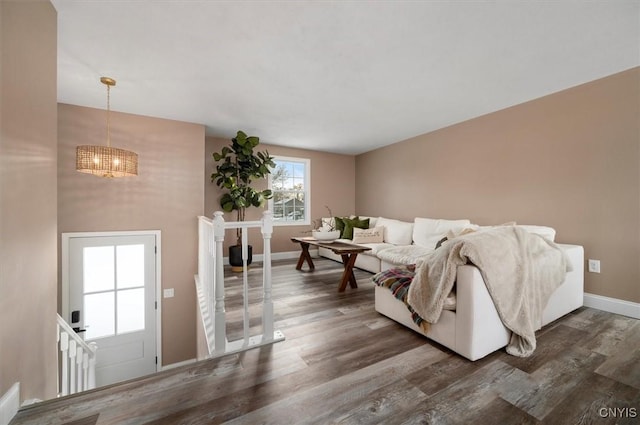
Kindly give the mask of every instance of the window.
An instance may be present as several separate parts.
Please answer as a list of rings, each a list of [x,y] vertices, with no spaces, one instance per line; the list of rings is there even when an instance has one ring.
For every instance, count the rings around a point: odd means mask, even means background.
[[[140,243],[135,245],[93,246],[83,248],[83,286],[82,290],[83,298],[84,323],[87,329],[84,337],[88,340],[119,335],[124,333],[145,330],[145,245]]]
[[[273,193],[273,197],[269,202],[269,209],[273,212],[274,224],[291,225],[301,225],[310,224],[310,198],[309,194],[310,180],[310,160],[301,158],[277,157],[273,157],[276,165],[269,176],[269,186]]]

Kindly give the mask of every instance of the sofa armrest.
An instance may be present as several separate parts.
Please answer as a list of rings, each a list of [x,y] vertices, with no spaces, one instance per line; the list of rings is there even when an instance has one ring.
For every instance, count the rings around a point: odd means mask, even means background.
[[[510,332],[502,323],[479,270],[473,265],[458,266],[457,273],[456,294],[457,298],[456,315],[456,351],[473,361],[480,358],[508,344],[510,337]],[[584,255],[582,246],[572,245],[559,245],[565,252],[573,267],[573,271],[567,273],[565,279],[561,285],[551,296],[547,305],[543,311],[539,328],[583,305],[583,291]]]
[[[456,314],[456,351],[471,360],[476,360],[504,346],[509,342],[510,332],[502,323],[479,270],[473,265],[460,265],[457,270],[456,295],[457,299]]]
[[[582,306],[584,298],[584,250],[582,246],[565,244],[557,244],[565,253],[572,266],[573,270],[567,273],[563,282],[550,297],[548,302],[543,311],[541,319],[541,327]]]

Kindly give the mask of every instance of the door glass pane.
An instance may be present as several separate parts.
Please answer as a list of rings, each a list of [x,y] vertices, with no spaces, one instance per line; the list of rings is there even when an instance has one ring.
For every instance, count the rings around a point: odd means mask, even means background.
[[[85,317],[86,339],[92,339],[115,335],[115,325],[114,292],[101,293],[84,295],[84,307]]]
[[[83,250],[83,257],[84,293],[88,293],[114,289],[114,246],[101,246],[99,247],[85,247]]]
[[[117,314],[118,334],[135,331],[144,330],[145,326],[144,288],[117,291],[118,293]]]
[[[116,247],[117,255],[117,285],[118,289],[144,286],[144,245],[141,244],[137,245],[119,245]]]

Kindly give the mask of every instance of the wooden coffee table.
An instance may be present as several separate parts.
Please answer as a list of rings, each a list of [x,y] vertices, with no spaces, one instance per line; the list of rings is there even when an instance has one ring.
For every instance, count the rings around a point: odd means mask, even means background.
[[[372,249],[371,248],[359,245],[351,244],[343,242],[334,242],[330,243],[322,242],[310,237],[291,237],[292,241],[300,244],[301,248],[301,253],[297,263],[296,270],[301,270],[304,262],[306,261],[309,267],[309,272],[315,269],[309,250],[310,245],[328,249],[341,256],[344,267],[342,278],[337,291],[341,292],[345,291],[347,283],[353,288],[357,288],[357,284],[353,272],[353,268],[358,254]]]

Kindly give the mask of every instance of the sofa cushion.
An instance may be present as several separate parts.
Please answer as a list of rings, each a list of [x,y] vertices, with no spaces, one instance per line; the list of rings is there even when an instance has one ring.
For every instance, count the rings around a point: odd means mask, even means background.
[[[385,242],[395,245],[410,245],[412,241],[413,222],[405,222],[398,220],[379,217],[376,221],[376,227],[384,227],[383,237]]]
[[[392,248],[386,249],[377,253],[378,258],[387,262],[398,265],[406,265],[415,264],[417,260],[433,252],[435,248],[431,248],[418,245],[408,245],[406,246],[396,246]]]
[[[377,256],[380,251],[396,247],[396,245],[391,244],[383,242],[379,243],[361,243],[357,245],[359,245],[370,248],[370,250],[362,252],[360,255],[364,254],[365,255]],[[336,239],[336,242],[340,242],[349,244],[353,244],[353,240],[347,239]]]
[[[414,244],[428,248],[435,249],[436,244],[451,231],[457,232],[472,224],[466,219],[455,220],[437,219],[423,218],[415,217],[414,222],[413,232],[412,236]]]
[[[395,245],[383,242],[381,243],[373,243],[359,244],[370,248],[372,249],[368,251],[365,251],[361,254],[374,256],[378,257],[380,252],[384,251],[388,249],[391,249],[396,247]],[[351,242],[353,241],[349,241],[347,242]]]
[[[352,240],[354,244],[371,243],[379,243],[383,242],[383,227],[375,227],[373,228],[364,229],[360,228],[353,228],[353,238]]]

